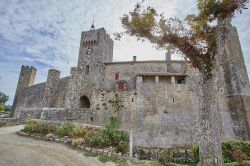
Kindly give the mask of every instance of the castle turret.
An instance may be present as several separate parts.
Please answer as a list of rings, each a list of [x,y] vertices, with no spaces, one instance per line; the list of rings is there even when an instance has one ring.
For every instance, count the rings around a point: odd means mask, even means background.
[[[93,62],[112,62],[113,56],[113,42],[109,35],[106,32],[104,28],[100,28],[102,29],[93,30],[82,32],[81,37],[80,48],[79,52],[78,65],[77,67],[85,67],[87,66],[83,66],[87,61],[87,65],[89,65]]]
[[[43,106],[49,108],[55,107],[56,100],[58,88],[58,86],[60,78],[60,71],[54,69],[50,69],[48,72],[48,76],[47,78],[45,90],[44,95],[43,102]]]
[[[22,65],[17,86],[15,95],[13,103],[13,110],[11,114],[13,116],[15,115],[16,107],[18,100],[19,95],[23,90],[25,88],[30,86],[34,84],[35,77],[37,69],[32,66],[30,67],[31,66],[26,66]]]
[[[93,89],[102,87],[103,83],[104,73],[104,62],[112,62],[113,56],[113,42],[109,35],[106,32],[104,28],[98,29],[95,30],[93,25],[89,31],[82,32],[81,36],[81,40],[79,54],[78,63],[77,67],[71,68],[71,74],[66,97],[66,102],[65,106],[74,110],[80,108],[80,97],[84,96],[90,99],[92,95]]]

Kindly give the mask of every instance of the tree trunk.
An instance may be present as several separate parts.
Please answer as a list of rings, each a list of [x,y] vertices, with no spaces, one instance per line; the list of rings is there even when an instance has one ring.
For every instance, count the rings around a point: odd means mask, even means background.
[[[203,73],[202,75],[203,75],[201,82],[202,89],[201,92],[201,98],[199,115],[200,137],[200,142],[199,140],[200,148],[200,161],[199,165],[202,166],[223,166],[224,164],[222,155],[220,130],[221,126],[220,115],[218,107],[218,90],[219,90],[217,82],[218,82],[217,71],[214,71],[212,76],[208,78],[206,78]]]
[[[200,110],[199,114],[200,136],[200,161],[199,166],[222,166],[224,165],[222,153],[221,142],[221,115],[219,107],[219,95],[221,90],[225,88],[223,84],[225,80],[223,76],[224,76],[223,72],[222,63],[221,63],[224,52],[225,44],[225,38],[227,31],[227,27],[231,22],[231,17],[225,18],[219,18],[218,21],[216,39],[217,47],[216,54],[214,57],[212,65],[212,76],[207,78],[204,70],[201,71],[202,75],[201,85],[202,89],[201,94]]]

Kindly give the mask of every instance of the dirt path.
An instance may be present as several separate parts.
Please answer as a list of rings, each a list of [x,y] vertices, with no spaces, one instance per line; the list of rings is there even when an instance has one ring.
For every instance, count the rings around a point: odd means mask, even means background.
[[[15,131],[21,130],[23,126],[19,126],[6,127],[0,128],[0,166],[104,166],[102,165],[109,166],[113,166],[113,163],[109,163],[103,164],[95,158],[91,157],[87,157],[83,155],[83,153],[77,151],[69,148],[67,146],[55,143],[45,142],[47,141],[41,141],[25,137],[18,136]]]

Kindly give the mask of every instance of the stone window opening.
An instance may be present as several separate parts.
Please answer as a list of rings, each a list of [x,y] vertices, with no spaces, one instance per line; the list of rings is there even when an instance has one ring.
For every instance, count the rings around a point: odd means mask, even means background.
[[[81,96],[80,99],[80,108],[90,108],[90,102],[87,96]]]
[[[186,77],[184,76],[180,76],[176,77],[176,83],[179,84],[185,84],[186,82]]]
[[[155,83],[156,81],[155,76],[143,76],[142,79],[142,83]]]
[[[89,65],[87,65],[86,68],[86,74],[89,74]]]
[[[118,85],[118,90],[122,90],[121,91],[125,90],[125,83],[123,82],[119,82]]]
[[[171,76],[159,76],[159,83],[166,83],[171,84]]]

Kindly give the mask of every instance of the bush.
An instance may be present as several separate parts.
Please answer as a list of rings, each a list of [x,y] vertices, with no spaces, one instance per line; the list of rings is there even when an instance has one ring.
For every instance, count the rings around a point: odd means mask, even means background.
[[[64,123],[64,124],[57,127],[55,132],[56,132],[57,135],[61,137],[65,136],[69,136],[70,132],[72,132],[72,131],[74,127],[75,126],[71,123],[68,122]]]
[[[222,150],[224,162],[227,163],[235,161],[235,159],[233,157],[233,151],[237,149],[241,151],[246,155],[248,161],[250,158],[250,141],[227,141],[222,143]],[[193,151],[193,155],[195,159],[200,159],[199,158],[199,149],[198,145],[194,145],[192,149]],[[199,160],[197,160],[198,163]]]
[[[118,152],[125,153],[128,151],[129,137],[127,132],[119,130],[117,129],[118,122],[116,117],[111,117],[108,123],[104,129],[99,129],[95,134],[90,137],[87,137],[86,135],[86,144],[87,144],[92,147],[96,147],[100,148],[107,147],[111,146],[116,147]]]
[[[70,137],[74,138],[85,137],[85,136],[87,132],[87,130],[83,127],[79,125],[75,125],[77,126],[74,126],[73,130],[69,133]]]
[[[192,150],[193,156],[196,162],[200,161],[199,160],[199,145],[193,145]]]
[[[159,162],[165,165],[169,165],[172,160],[172,156],[170,150],[164,150],[160,152],[159,157]]]
[[[246,164],[247,157],[245,153],[238,149],[234,149],[236,150],[233,150],[232,154],[232,158],[240,165],[238,166],[245,166]]]
[[[53,132],[54,132],[56,127],[52,125],[48,124],[46,124],[39,122],[30,120],[26,122],[24,126],[24,130],[25,132],[34,133],[47,134]]]

